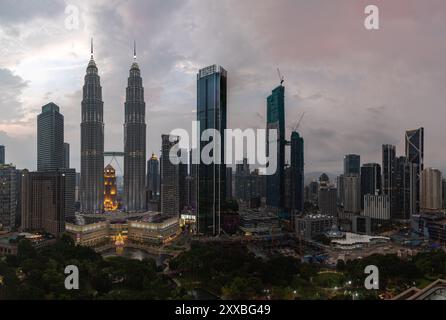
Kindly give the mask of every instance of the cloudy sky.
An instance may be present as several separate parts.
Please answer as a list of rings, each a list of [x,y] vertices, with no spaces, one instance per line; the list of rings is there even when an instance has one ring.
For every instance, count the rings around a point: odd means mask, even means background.
[[[445,133],[446,58],[446,2],[442,0],[334,0],[163,0],[141,1],[108,0],[82,1],[42,0],[38,1],[0,0],[0,143],[7,146],[7,161],[33,170],[36,166],[36,117],[42,105],[52,101],[59,105],[65,117],[65,140],[71,144],[71,164],[79,169],[80,147],[80,109],[83,80],[90,53],[90,37],[94,37],[96,62],[102,80],[105,119],[105,150],[122,150],[125,89],[133,54],[133,39],[137,41],[139,63],[142,71],[147,109],[147,151],[159,153],[160,135],[176,128],[190,128],[196,105],[196,74],[199,68],[216,63],[228,70],[228,127],[233,128],[265,128],[266,98],[279,81],[276,67],[285,75],[287,135],[302,113],[306,113],[299,129],[305,140],[306,171],[341,171],[343,154],[359,153],[363,162],[381,162],[381,145],[385,143],[396,144],[399,155],[404,153],[404,130],[423,126],[425,130],[425,164],[446,170]],[[380,30],[370,31],[364,28],[364,8],[371,2],[380,8]],[[78,28],[69,17],[77,12]]]

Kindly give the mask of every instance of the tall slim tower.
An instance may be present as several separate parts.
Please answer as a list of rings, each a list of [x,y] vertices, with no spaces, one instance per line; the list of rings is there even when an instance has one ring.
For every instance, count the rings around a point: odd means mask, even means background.
[[[37,118],[37,171],[54,170],[64,168],[64,117],[59,111],[59,107],[55,104],[51,102],[42,107],[42,111]]]
[[[2,145],[0,145],[0,165],[5,164],[5,147]]]
[[[304,208],[304,141],[297,131],[293,131],[291,135],[291,208],[296,212],[302,213]]]
[[[145,194],[146,162],[146,133],[145,112],[144,91],[139,67],[136,61],[136,44],[134,47],[134,63],[131,65],[126,92],[124,133],[124,204],[126,212],[133,212],[144,211],[146,207]]]
[[[85,212],[103,212],[104,185],[104,179],[103,175],[104,171],[104,132],[103,111],[102,90],[98,73],[98,69],[93,58],[93,41],[91,44],[91,58],[89,62],[84,80],[82,107],[81,138],[81,181],[80,192],[81,210]]]
[[[415,207],[411,214],[418,213],[420,207],[420,191],[421,187],[420,185],[421,181],[420,177],[422,172],[424,168],[424,128],[420,128],[406,131],[405,136],[405,148],[407,161],[415,165],[416,166],[415,183],[414,197],[415,201]]]
[[[267,142],[266,149],[269,154],[269,130],[277,130],[277,145],[276,158],[277,168],[275,173],[267,176],[267,192],[266,203],[268,207],[276,208],[280,210],[284,208],[285,202],[284,196],[285,192],[285,118],[284,101],[285,87],[281,84],[273,90],[271,95],[267,97]],[[268,154],[269,157],[273,156]]]
[[[200,137],[204,130],[211,129],[217,129],[221,134],[221,140],[219,145],[218,142],[201,142],[199,153],[208,143],[213,145],[213,150],[214,161],[219,157],[221,161],[225,158],[224,147],[225,143],[224,138],[224,131],[227,125],[227,71],[220,66],[212,65],[199,70],[197,77],[197,119],[200,123]],[[197,169],[198,180],[198,186],[197,231],[199,234],[214,235],[219,235],[221,223],[220,214],[226,199],[226,166],[222,164],[211,163],[206,165],[201,159]]]

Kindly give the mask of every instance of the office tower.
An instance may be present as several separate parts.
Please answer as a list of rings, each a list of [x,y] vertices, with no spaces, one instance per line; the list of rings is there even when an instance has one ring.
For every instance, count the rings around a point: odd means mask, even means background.
[[[160,186],[159,161],[157,157],[153,152],[152,155],[150,159],[148,160],[147,165],[147,183],[148,193],[149,199],[154,199],[158,197],[160,192],[159,188]]]
[[[189,181],[187,180],[188,172],[188,164],[186,163],[182,163],[178,164],[178,175],[179,183],[178,181],[179,193],[179,207],[180,213],[190,204],[188,192],[188,185]],[[183,153],[187,154],[187,149],[181,149],[180,152]]]
[[[361,181],[361,208],[364,208],[364,196],[368,194],[377,195],[381,194],[381,168],[379,164],[375,163],[368,163],[361,166],[361,173],[360,177]]]
[[[380,195],[366,194],[364,197],[364,211],[363,215],[370,218],[374,220],[390,220],[391,217],[389,196],[385,195]]]
[[[339,205],[343,206],[344,200],[344,191],[345,193],[344,186],[344,175],[342,174],[337,177],[337,197],[338,205]]]
[[[360,175],[360,155],[353,154],[349,154],[344,156],[344,175]]]
[[[337,216],[337,189],[327,184],[323,184],[319,189],[318,200],[318,206],[321,213],[321,214],[326,215]]]
[[[418,129],[406,131],[405,136],[405,148],[407,161],[416,165],[416,173],[415,177],[416,179],[414,193],[415,191],[415,202],[416,200],[414,211],[413,209],[412,214],[419,212],[420,206],[420,178],[421,172],[424,168],[424,128],[420,128]]]
[[[442,209],[442,176],[441,172],[437,169],[431,168],[425,168],[421,173],[421,211],[438,211]]]
[[[124,135],[124,207],[127,212],[133,212],[144,211],[146,206],[145,203],[146,149],[146,132],[145,113],[144,90],[140,70],[136,60],[136,45],[134,51],[134,61],[131,67],[126,92]]]
[[[200,142],[200,148],[198,151],[200,155],[203,147],[209,144],[213,147],[213,153],[214,161],[210,164],[205,164],[200,157],[200,163],[198,167],[198,196],[197,219],[197,233],[209,235],[219,235],[221,223],[221,209],[226,200],[226,167],[223,163],[225,158],[224,145],[224,131],[227,126],[227,72],[220,66],[213,65],[199,70],[197,77],[197,120],[200,124],[200,136],[206,129],[214,129],[220,132],[221,139],[220,144],[213,139],[212,142]]]
[[[416,213],[415,209],[416,207],[416,185],[417,179],[416,174],[417,165],[408,161],[406,157],[403,156],[396,158],[396,167],[395,182],[396,206],[394,211],[391,205],[391,220],[409,221],[411,215]]]
[[[64,117],[59,111],[59,107],[55,104],[51,102],[42,107],[42,111],[37,118],[37,170],[40,171],[60,169],[64,167]]]
[[[386,144],[382,146],[382,193],[388,196],[389,198],[391,214],[393,216],[399,210],[398,205],[398,192],[396,188],[397,180],[397,169],[396,148],[394,145]]]
[[[242,163],[240,163],[236,164],[235,185],[235,195],[236,199],[246,201],[250,200],[249,199],[249,181],[250,169],[247,158],[244,158]]]
[[[105,167],[104,172],[104,211],[114,211],[118,209],[117,193],[116,176],[116,171],[110,164]]]
[[[302,213],[304,208],[304,140],[300,136],[298,132],[294,131],[291,135],[291,164],[290,168],[291,174],[291,207],[292,213]]]
[[[228,200],[232,199],[233,197],[233,174],[232,169],[231,167],[227,167],[226,170],[226,196]]]
[[[348,175],[343,177],[344,183],[344,212],[352,213],[355,214],[359,214],[361,209],[360,200],[360,179],[358,175],[354,174],[352,175]]]
[[[17,178],[16,169],[13,165],[8,165],[0,164],[0,224],[3,229],[7,229],[9,230],[14,229],[15,225],[17,211],[17,196],[18,192],[17,187]]]
[[[0,146],[0,165],[5,164],[5,146],[1,145]]]
[[[30,172],[27,170],[22,170],[22,183],[21,190],[22,196],[21,201],[22,231],[44,231],[59,237],[65,230],[65,213],[67,210],[67,194],[75,194],[70,192],[66,193],[65,187],[70,184],[66,182],[67,176],[64,170],[37,172]]]
[[[442,206],[444,210],[446,207],[446,179],[442,179]]]
[[[277,166],[275,173],[271,174],[267,176],[267,196],[266,203],[268,207],[280,209],[284,207],[285,179],[285,132],[285,115],[284,96],[285,90],[284,86],[280,85],[273,90],[271,95],[267,97],[267,140],[266,148],[268,156],[271,158],[274,155],[269,155],[269,146],[270,142],[269,133],[270,130],[277,130],[277,139],[276,137],[277,148],[275,157]]]
[[[86,212],[102,212],[103,208],[104,188],[103,178],[104,162],[104,132],[103,111],[102,90],[98,73],[98,69],[93,58],[93,45],[91,51],[91,58],[88,65],[84,81],[82,107],[81,138],[81,182],[80,193],[81,211]]]
[[[170,161],[169,154],[170,150],[178,141],[178,137],[172,137],[172,141],[170,141],[171,135],[162,135],[162,144],[161,167],[161,212],[164,214],[174,216],[179,216],[180,210],[179,205],[180,207],[179,199],[180,201],[179,188],[179,166],[174,164]]]
[[[68,143],[64,143],[64,164],[63,168],[68,169],[70,168],[70,145]]]
[[[318,203],[318,197],[319,185],[318,181],[312,181],[308,186],[308,196],[307,200],[313,204],[313,205],[317,205]]]

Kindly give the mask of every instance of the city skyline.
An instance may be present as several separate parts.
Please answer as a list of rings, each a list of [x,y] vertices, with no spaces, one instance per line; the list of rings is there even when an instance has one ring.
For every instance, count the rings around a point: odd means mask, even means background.
[[[105,150],[122,151],[125,84],[134,38],[138,43],[138,58],[146,88],[147,118],[147,155],[160,150],[160,133],[179,127],[188,129],[195,116],[196,89],[194,76],[199,68],[215,63],[224,65],[232,76],[228,83],[228,128],[264,127],[265,120],[264,99],[278,83],[276,68],[280,68],[285,77],[286,93],[287,136],[303,111],[307,114],[299,129],[305,140],[306,172],[323,171],[336,173],[342,171],[342,156],[351,153],[360,154],[363,162],[381,162],[381,144],[396,144],[398,154],[404,154],[404,131],[424,126],[426,139],[425,164],[446,171],[446,157],[441,151],[442,134],[441,117],[431,117],[441,113],[440,88],[445,76],[441,73],[443,45],[439,38],[445,28],[444,4],[436,0],[424,6],[414,2],[395,1],[379,4],[385,18],[381,30],[372,34],[360,28],[352,28],[352,23],[361,23],[363,2],[343,1],[336,4],[324,4],[324,11],[316,5],[296,2],[267,2],[249,19],[251,2],[205,4],[191,1],[174,4],[152,1],[139,7],[116,0],[113,4],[79,2],[80,26],[76,31],[64,28],[66,3],[48,0],[48,6],[30,6],[25,18],[17,14],[20,6],[12,3],[5,6],[0,27],[8,44],[1,49],[0,68],[0,89],[4,97],[0,106],[5,111],[0,126],[0,144],[5,145],[7,162],[13,162],[19,168],[35,169],[36,149],[32,144],[36,137],[35,117],[41,106],[52,101],[59,105],[66,122],[66,142],[71,144],[71,164],[79,171],[79,122],[82,78],[88,58],[90,36],[95,37],[95,60],[100,70],[104,94]],[[201,45],[201,39],[208,39],[212,30],[221,30],[206,46]],[[305,30],[305,47],[287,39],[303,38]],[[154,9],[164,14],[163,19],[150,17]],[[229,48],[242,47],[238,55],[229,54]],[[176,18],[175,24],[167,28],[168,17]],[[229,21],[223,21],[228,12],[235,13]],[[203,9],[208,12],[207,16],[194,15]],[[227,42],[227,48],[223,48],[218,40]],[[121,27],[105,33],[113,25]],[[402,50],[408,53],[403,56],[395,55]],[[336,13],[336,19],[324,12]],[[301,17],[303,4],[306,17]],[[44,28],[33,28],[41,23]],[[276,25],[283,26],[278,33]],[[399,43],[392,41],[397,36]]]

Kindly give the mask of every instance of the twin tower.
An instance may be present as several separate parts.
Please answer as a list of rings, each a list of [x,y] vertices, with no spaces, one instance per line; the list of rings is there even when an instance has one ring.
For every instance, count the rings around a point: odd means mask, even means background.
[[[91,47],[91,58],[88,64],[84,80],[83,95],[81,106],[81,168],[80,195],[81,211],[85,213],[102,213],[104,208],[104,128],[102,90],[96,64],[93,57],[93,41]],[[124,134],[124,188],[123,209],[128,212],[144,211],[146,206],[145,195],[146,132],[144,90],[139,67],[136,61],[136,43],[134,49],[134,60],[130,69],[126,91]]]

